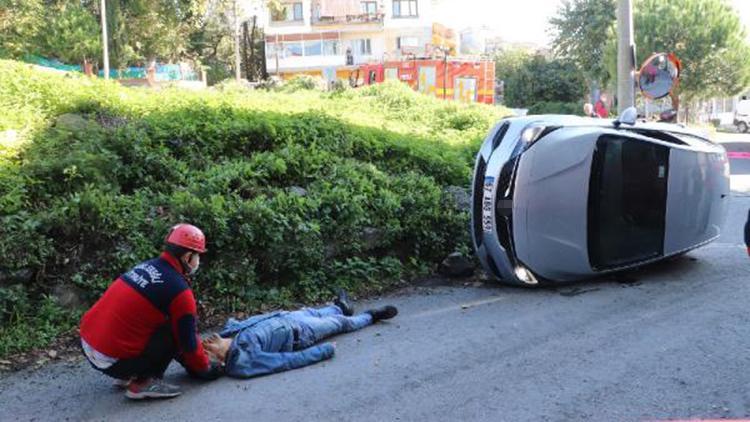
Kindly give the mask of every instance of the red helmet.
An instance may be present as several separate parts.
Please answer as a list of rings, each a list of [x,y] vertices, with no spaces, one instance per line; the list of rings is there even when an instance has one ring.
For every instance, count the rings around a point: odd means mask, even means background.
[[[165,242],[169,244],[182,247],[195,252],[202,253],[206,253],[206,243],[205,236],[201,230],[195,226],[182,223],[184,224],[178,224],[172,227],[166,237]]]

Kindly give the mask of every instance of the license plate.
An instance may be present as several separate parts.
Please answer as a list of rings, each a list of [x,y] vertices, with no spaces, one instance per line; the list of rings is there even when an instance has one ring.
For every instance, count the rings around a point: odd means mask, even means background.
[[[491,233],[493,230],[493,214],[492,214],[494,203],[493,189],[495,180],[495,177],[485,177],[484,181],[482,211],[482,223],[483,231]]]

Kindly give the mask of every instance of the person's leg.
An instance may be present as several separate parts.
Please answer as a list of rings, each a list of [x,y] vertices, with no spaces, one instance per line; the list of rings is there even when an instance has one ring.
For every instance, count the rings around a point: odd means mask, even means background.
[[[342,315],[342,310],[338,306],[334,305],[329,305],[319,308],[310,308],[306,307],[290,313],[286,315],[294,319],[317,318],[321,318],[327,316]]]
[[[327,306],[315,309],[311,309],[311,313],[320,318],[325,317],[332,316],[343,315],[342,309],[336,305],[331,304]]]
[[[114,378],[123,379],[137,378],[141,379],[152,378],[161,378],[166,370],[171,361],[176,356],[176,348],[172,334],[169,325],[166,324],[159,327],[150,338],[143,352],[139,356],[128,359],[122,359],[102,372]]]
[[[157,329],[149,340],[143,352],[138,358],[129,360],[129,372],[134,374],[135,378],[128,384],[125,396],[130,399],[137,400],[153,398],[171,398],[181,395],[179,387],[164,382],[162,378],[171,361],[176,357],[177,349],[169,324],[164,324]]]
[[[289,314],[292,318],[305,328],[301,331],[306,338],[302,338],[302,347],[307,347],[312,344],[326,338],[334,335],[358,330],[373,323],[373,318],[371,314],[365,313],[350,317],[342,315],[337,307],[333,307],[336,308],[336,313],[331,309],[324,311],[324,316],[321,317],[313,316],[309,313],[305,315],[298,314],[296,315]]]
[[[160,326],[151,338],[143,354],[150,360],[144,375],[151,377],[162,378],[172,360],[174,359],[177,353],[177,347],[169,324],[165,324]]]

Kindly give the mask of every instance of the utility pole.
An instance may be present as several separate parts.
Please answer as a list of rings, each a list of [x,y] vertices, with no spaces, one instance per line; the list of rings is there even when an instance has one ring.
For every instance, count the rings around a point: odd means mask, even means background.
[[[107,28],[106,9],[106,0],[101,0],[101,16],[102,36],[103,56],[104,78],[109,80],[109,65],[108,42]]]
[[[617,98],[618,100],[618,114],[627,108],[635,105],[635,80],[634,76],[635,60],[635,46],[633,40],[632,0],[618,0],[617,18],[618,40],[617,72],[618,80]]]
[[[241,76],[241,67],[240,50],[240,41],[239,20],[238,15],[237,0],[234,0],[233,4],[234,16],[234,27],[235,49],[235,73],[236,81],[240,82]]]

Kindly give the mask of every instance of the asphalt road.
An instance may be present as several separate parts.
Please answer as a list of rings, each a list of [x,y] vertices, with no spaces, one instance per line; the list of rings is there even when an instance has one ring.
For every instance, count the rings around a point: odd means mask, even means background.
[[[431,282],[359,306],[395,303],[402,313],[392,321],[339,337],[336,357],[327,362],[286,373],[248,380],[221,379],[208,384],[189,380],[175,364],[169,370],[167,380],[184,386],[184,395],[166,402],[130,403],[107,379],[81,362],[49,365],[40,370],[15,373],[0,378],[0,421],[33,420],[116,420],[393,421],[462,421],[589,420],[602,421],[750,417],[750,263],[742,243],[742,230],[750,199],[744,192],[734,195],[725,233],[718,241],[685,256],[619,277],[542,290]]]

